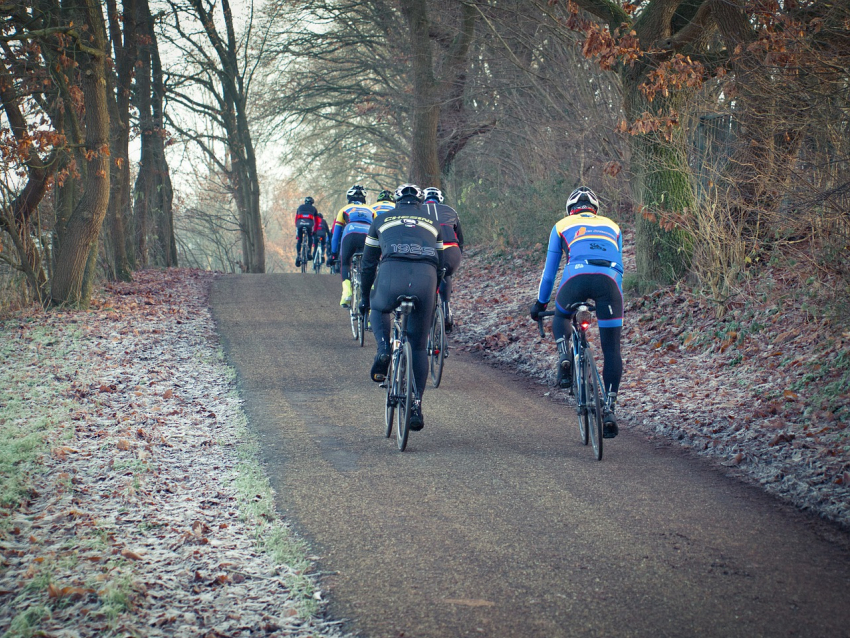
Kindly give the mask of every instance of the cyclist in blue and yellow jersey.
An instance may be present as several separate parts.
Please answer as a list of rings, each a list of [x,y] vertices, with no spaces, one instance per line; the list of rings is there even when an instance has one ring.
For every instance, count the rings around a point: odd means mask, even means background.
[[[452,332],[453,326],[453,315],[449,303],[452,290],[452,275],[456,273],[461,263],[464,244],[459,216],[456,210],[444,203],[444,197],[439,188],[429,187],[424,190],[425,205],[432,205],[436,207],[439,217],[443,236],[445,274],[440,288],[440,292],[444,307],[445,329],[447,333]]]
[[[377,383],[385,379],[390,363],[391,346],[390,342],[391,316],[400,295],[409,295],[418,298],[408,319],[407,332],[412,351],[412,368],[416,389],[410,420],[410,430],[422,430],[424,423],[421,407],[421,400],[427,381],[429,360],[427,350],[427,343],[433,318],[443,251],[439,220],[434,210],[421,206],[423,192],[414,184],[403,184],[395,191],[396,207],[378,215],[370,227],[363,256],[362,283],[364,291],[372,291],[360,302],[360,310],[365,314],[371,306],[371,320],[377,345],[377,353],[369,375]]]
[[[363,251],[366,235],[375,216],[374,212],[366,203],[365,189],[359,185],[354,185],[347,192],[348,204],[341,208],[334,222],[332,230],[331,257],[333,261],[339,261],[342,280],[342,294],[340,305],[345,308],[349,307],[352,294],[350,278],[350,267],[352,258],[355,253]]]
[[[623,275],[622,238],[619,226],[610,219],[598,214],[599,202],[597,196],[588,187],[578,187],[568,198],[566,208],[568,215],[556,223],[551,232],[545,265],[540,284],[537,298],[530,311],[532,319],[537,320],[540,312],[546,309],[563,253],[567,254],[567,262],[555,300],[556,306],[553,322],[553,332],[560,346],[568,337],[569,320],[572,313],[564,309],[571,304],[593,299],[596,305],[601,347],[604,359],[603,378],[605,394],[605,406],[603,414],[603,438],[613,438],[619,432],[614,412],[622,371],[622,362],[620,345],[623,322],[623,305],[622,282]],[[569,388],[571,376],[571,360],[564,354],[569,348],[559,348],[558,385]]]
[[[306,197],[303,203],[297,209],[295,218],[296,232],[296,267],[301,266],[300,253],[302,244],[303,236],[306,235],[308,243],[307,259],[312,259],[313,241],[313,234],[316,221],[317,210],[314,205],[314,199],[311,197]]]
[[[376,216],[388,210],[395,208],[395,199],[391,190],[382,190],[378,195],[376,203],[371,207],[375,215]]]

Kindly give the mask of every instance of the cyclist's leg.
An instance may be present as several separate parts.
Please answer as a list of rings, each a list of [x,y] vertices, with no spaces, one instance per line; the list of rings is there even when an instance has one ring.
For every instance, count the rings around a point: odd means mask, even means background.
[[[357,233],[352,232],[344,235],[340,243],[340,259],[342,282],[342,296],[340,304],[346,306],[350,302],[352,294],[350,278],[350,269],[352,257],[358,250],[362,251],[362,247],[365,241],[365,234]]]
[[[296,230],[296,266],[300,266],[300,254],[302,242],[304,227],[299,225]]]
[[[395,306],[395,301],[398,295],[394,295],[386,284],[388,279],[384,274],[386,269],[379,269],[378,274],[374,283],[371,293],[363,292],[370,295],[371,319],[373,333],[376,341],[376,355],[369,376],[374,380],[378,380],[381,375],[386,376],[389,365],[389,356],[391,352],[391,313]]]
[[[620,344],[623,321],[623,298],[618,284],[613,278],[601,274],[585,275],[592,282],[594,293],[593,297],[596,304],[600,339],[604,364],[602,376],[604,385],[602,396],[605,403],[604,424],[606,437],[616,436],[618,430],[614,412],[617,395],[622,374],[622,360]]]
[[[305,232],[307,239],[308,243],[308,247],[307,258],[311,259],[313,255],[313,229],[310,227],[305,227]]]
[[[604,366],[603,371],[604,393],[617,392],[622,374],[622,360],[620,348],[620,340],[623,322],[623,301],[622,294],[616,281],[612,278],[602,274],[590,274],[581,276],[589,282],[593,292],[590,296],[595,302],[600,338],[600,343],[603,354]]]
[[[460,249],[455,246],[451,246],[444,249],[444,265],[446,272],[440,288],[440,293],[446,310],[445,317],[447,331],[451,331],[453,324],[453,318],[452,314],[449,310],[449,304],[452,291],[452,277],[457,271],[460,265],[462,257]]]

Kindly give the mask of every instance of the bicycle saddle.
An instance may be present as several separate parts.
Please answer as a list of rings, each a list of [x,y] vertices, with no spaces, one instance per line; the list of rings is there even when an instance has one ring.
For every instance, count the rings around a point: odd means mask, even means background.
[[[412,311],[414,307],[418,306],[419,302],[418,297],[409,295],[401,295],[397,297],[395,305],[396,308],[400,308],[408,312]]]

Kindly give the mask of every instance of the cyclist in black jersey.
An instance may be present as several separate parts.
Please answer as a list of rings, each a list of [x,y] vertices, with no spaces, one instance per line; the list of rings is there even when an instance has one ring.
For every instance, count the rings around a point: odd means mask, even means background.
[[[424,190],[425,205],[436,207],[441,226],[444,250],[444,260],[445,274],[439,291],[444,305],[445,329],[447,333],[452,332],[453,326],[453,315],[449,303],[452,290],[452,277],[457,271],[461,263],[464,244],[459,216],[456,210],[444,203],[444,197],[439,188],[429,187]]]
[[[408,335],[413,357],[413,375],[416,386],[416,394],[411,412],[410,429],[416,431],[424,427],[421,402],[428,375],[427,343],[435,307],[436,293],[443,264],[443,247],[439,219],[434,209],[421,206],[423,192],[414,184],[403,184],[395,191],[396,207],[379,214],[372,223],[367,234],[362,262],[362,287],[364,291],[371,290],[371,295],[365,295],[360,305],[361,312],[366,313],[371,308],[371,320],[377,345],[377,353],[370,373],[373,380],[379,382],[385,379],[390,361],[391,346],[390,342],[391,314],[397,305],[398,296],[405,295],[414,296],[418,299],[408,320]]]

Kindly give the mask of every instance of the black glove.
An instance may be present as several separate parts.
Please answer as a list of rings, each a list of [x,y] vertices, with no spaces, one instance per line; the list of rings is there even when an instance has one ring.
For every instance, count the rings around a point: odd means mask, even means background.
[[[536,300],[530,309],[530,314],[531,318],[535,321],[539,321],[539,313],[540,313],[546,310],[548,303],[542,303]]]
[[[358,309],[361,315],[365,317],[369,313],[370,307],[368,298],[362,298],[359,304]]]
[[[337,257],[335,254],[330,254],[327,260],[327,264],[328,266],[332,266],[336,261]]]

